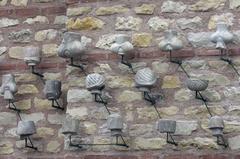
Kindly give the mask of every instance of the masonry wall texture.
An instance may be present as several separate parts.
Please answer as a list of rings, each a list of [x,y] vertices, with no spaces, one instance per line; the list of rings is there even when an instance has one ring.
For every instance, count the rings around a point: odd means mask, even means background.
[[[239,14],[240,8],[240,0],[234,0],[117,0],[0,0],[0,75],[7,73],[13,73],[16,77],[19,90],[16,96],[16,103],[17,107],[25,110],[21,113],[23,120],[33,120],[37,127],[37,134],[33,136],[33,141],[40,150],[35,151],[24,148],[24,144],[15,133],[18,119],[17,115],[6,107],[8,103],[0,97],[0,159],[8,158],[69,159],[73,158],[92,159],[201,159],[240,159],[240,109],[239,100],[240,90],[238,78],[229,65],[219,60],[219,52],[214,49],[214,44],[210,42],[209,37],[216,27],[216,20],[225,20],[234,34],[234,43],[228,46],[236,66],[240,69],[239,45],[240,41],[240,18]],[[77,32],[89,39],[88,51],[83,60],[87,65],[87,71],[101,73],[106,77],[106,95],[109,99],[109,107],[112,112],[119,112],[124,118],[124,136],[131,147],[127,148],[103,146],[86,147],[82,150],[69,147],[67,138],[61,134],[62,122],[66,114],[81,120],[81,135],[83,142],[94,143],[104,143],[113,141],[106,127],[106,121],[107,113],[102,105],[94,103],[90,93],[85,89],[85,75],[79,70],[68,65],[65,60],[57,56],[57,49],[62,39],[62,34],[67,31]],[[135,71],[147,66],[153,69],[159,77],[157,84],[153,91],[163,94],[163,99],[156,104],[163,118],[177,120],[177,129],[174,137],[180,145],[176,147],[166,143],[166,135],[158,133],[155,128],[155,124],[158,118],[156,113],[151,105],[143,100],[141,94],[134,86],[134,76],[127,67],[119,63],[118,56],[110,52],[109,48],[113,42],[115,36],[120,33],[125,33],[132,37],[132,42],[135,47],[131,61]],[[224,118],[225,124],[224,134],[229,143],[229,148],[226,149],[216,144],[216,140],[211,134],[207,127],[209,116],[202,102],[194,99],[194,93],[189,91],[184,83],[188,77],[174,64],[170,63],[165,53],[159,50],[158,43],[163,36],[163,31],[169,29],[176,29],[184,42],[184,48],[173,55],[184,60],[183,66],[192,76],[210,80],[210,84],[207,90],[203,94],[208,97],[210,108],[214,115],[220,115]],[[62,81],[63,93],[61,97],[61,102],[66,108],[64,112],[51,108],[51,103],[44,98],[42,91],[43,85],[40,79],[31,74],[23,60],[25,47],[31,45],[38,46],[42,51],[42,60],[37,69],[43,73],[46,79],[57,79]]]

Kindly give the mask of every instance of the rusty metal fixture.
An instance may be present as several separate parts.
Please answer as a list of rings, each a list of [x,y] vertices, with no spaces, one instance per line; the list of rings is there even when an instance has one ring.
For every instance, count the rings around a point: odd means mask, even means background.
[[[61,81],[55,80],[47,80],[44,87],[43,91],[45,95],[45,96],[48,100],[52,101],[52,107],[59,109],[64,110],[64,108],[60,106],[59,102],[58,101],[58,100],[60,97],[62,93],[61,88]],[[56,102],[56,106],[55,104]]]
[[[58,48],[58,56],[62,57],[63,58],[69,58],[70,60],[70,64],[68,65],[79,68],[86,74],[85,69],[84,71],[84,67],[82,64],[76,65],[78,64],[74,64],[74,59],[76,59],[83,56],[84,55],[86,50],[86,46],[88,42],[80,34],[72,32],[68,32],[64,33],[62,42]]]
[[[18,124],[16,133],[18,134],[16,135],[19,135],[21,140],[25,140],[25,147],[30,148],[36,150],[37,150],[37,147],[34,147],[33,143],[30,137],[31,136],[34,134],[36,134],[36,129],[35,125],[33,121],[19,121]],[[28,144],[28,140],[29,141],[31,145]]]
[[[161,133],[167,133],[167,143],[172,144],[176,146],[178,145],[174,140],[172,136],[173,133],[174,135],[176,128],[176,121],[172,120],[164,119],[160,119],[157,123],[157,130]]]
[[[132,67],[131,63],[128,62],[125,58],[126,58],[126,54],[130,51],[133,50],[134,47],[133,46],[130,42],[130,37],[128,35],[122,34],[118,34],[115,39],[114,43],[111,45],[110,50],[115,53],[116,53],[121,56],[121,63],[129,67],[132,71],[134,74],[134,71]]]
[[[212,135],[216,137],[217,137],[217,143],[220,145],[227,147],[228,145],[225,140],[223,136],[224,122],[222,118],[223,117],[217,116],[213,116],[212,118],[211,116],[208,127],[212,132]]]

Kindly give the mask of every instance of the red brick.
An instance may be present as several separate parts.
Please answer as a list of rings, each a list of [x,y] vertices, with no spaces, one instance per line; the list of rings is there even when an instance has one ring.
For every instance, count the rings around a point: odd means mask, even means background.
[[[10,8],[6,8],[8,7],[4,8],[0,8],[0,17],[5,16],[3,17],[8,17],[13,15],[14,14],[14,10]]]
[[[230,154],[215,154],[211,157],[214,159],[231,159],[232,158]]]
[[[0,64],[0,68],[1,72],[3,70],[14,70],[16,68],[16,64],[10,64],[12,63],[8,64],[4,63],[2,64]]]
[[[88,54],[86,55],[87,59],[88,62],[102,60],[107,60],[107,56],[108,57],[106,53],[96,53],[92,54]]]
[[[80,1],[78,0],[65,0],[66,5],[67,4],[71,4],[78,3]]]
[[[52,4],[52,6],[50,5],[41,7],[41,11],[42,15],[46,15],[57,14],[65,14],[66,10],[66,6],[64,5],[56,5],[55,3],[54,7]]]

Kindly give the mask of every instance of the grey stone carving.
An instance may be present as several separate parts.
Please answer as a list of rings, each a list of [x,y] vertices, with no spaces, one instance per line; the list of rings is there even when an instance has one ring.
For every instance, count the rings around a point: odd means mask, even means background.
[[[25,52],[24,56],[25,54],[24,60],[28,66],[34,66],[40,63],[41,59],[40,55],[40,51],[39,47],[31,46],[25,48]]]
[[[86,82],[86,88],[93,93],[100,93],[100,91],[104,88],[105,84],[105,80],[104,76],[101,75],[97,73],[92,73],[94,74],[89,74],[86,78],[85,84]]]
[[[207,89],[209,81],[208,80],[194,79],[188,79],[186,82],[188,88],[192,91],[203,91]]]
[[[159,46],[161,50],[166,51],[178,50],[182,48],[183,46],[182,42],[178,37],[178,35],[176,31],[171,30],[167,30],[167,32],[166,30],[164,34],[164,38],[159,44]]]
[[[135,80],[136,86],[137,87],[142,91],[147,92],[149,92],[151,87],[156,83],[157,79],[157,78],[153,71],[149,68],[145,68],[143,69],[142,69],[138,71],[137,72],[135,76]]]
[[[6,74],[2,76],[2,84],[0,88],[0,92],[2,96],[3,95],[5,100],[12,100],[14,99],[14,95],[17,91],[17,88],[15,79],[13,75],[11,74]]]
[[[118,34],[120,35],[116,35],[115,42],[110,48],[111,51],[120,54],[118,55],[123,55],[132,50],[133,50],[133,45],[128,41],[130,41],[130,37],[124,34]]]
[[[164,119],[160,119],[157,123],[157,130],[161,133],[174,133],[176,129],[176,121],[172,120]]]
[[[209,128],[212,132],[213,136],[217,136],[215,137],[221,136],[223,135],[224,123],[223,119],[219,116],[215,116],[211,117],[211,118],[209,122],[208,128],[209,126]]]
[[[23,139],[32,135],[36,133],[36,129],[35,125],[33,121],[20,121],[18,122],[17,131],[17,135],[19,135],[21,139]]]
[[[61,81],[55,80],[47,80],[44,87],[43,91],[47,99],[52,100],[54,100],[59,99],[62,93],[61,88]]]
[[[62,127],[62,134],[67,134],[74,135],[78,134],[79,129],[79,125],[80,121],[76,119],[70,118],[72,117],[67,116],[64,121]]]
[[[116,114],[112,114],[108,116],[107,122],[107,126],[110,131],[111,129],[111,135],[114,136],[120,135],[122,134],[123,124],[123,120],[121,116],[119,114],[115,113]]]
[[[226,44],[231,43],[233,40],[233,34],[230,32],[229,32],[227,24],[223,22],[218,22],[217,24],[217,28],[216,32],[212,34],[210,38],[213,43],[216,43],[216,48],[219,49],[226,49]]]
[[[88,43],[84,41],[80,34],[72,32],[68,32],[64,33],[62,42],[58,49],[58,55],[61,57],[66,58],[70,58],[79,57],[83,55],[86,49],[86,43]]]

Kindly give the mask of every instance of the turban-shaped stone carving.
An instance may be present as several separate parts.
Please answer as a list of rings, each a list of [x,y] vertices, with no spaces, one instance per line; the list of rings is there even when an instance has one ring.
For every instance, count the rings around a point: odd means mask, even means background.
[[[43,91],[47,99],[51,100],[55,100],[60,98],[62,92],[61,89],[61,82],[57,80],[47,80],[44,87]]]
[[[203,91],[207,89],[209,81],[208,80],[194,79],[189,79],[185,82],[187,83],[187,87],[192,91]]]
[[[17,131],[17,135],[19,135],[21,139],[23,139],[36,133],[36,129],[35,125],[33,121],[20,121],[18,122]]]
[[[176,121],[165,119],[160,119],[157,123],[157,130],[161,133],[175,133],[176,127]]]
[[[223,22],[219,22],[218,24],[217,22],[217,28],[216,32],[211,35],[211,41],[214,43],[216,43],[216,48],[219,49],[226,49],[226,44],[231,43],[233,40],[233,34],[229,32],[227,24]]]
[[[215,116],[211,117],[211,118],[209,122],[209,126],[208,126],[210,130],[212,130],[213,137],[214,136],[222,136],[223,134],[224,123],[223,119],[219,116]]]
[[[14,95],[17,91],[17,88],[14,76],[11,74],[6,74],[2,76],[2,84],[0,88],[0,92],[2,96],[3,95],[5,100],[12,100],[14,99]]]
[[[115,113],[116,114],[112,114],[108,116],[107,122],[107,126],[110,131],[111,129],[112,136],[121,135],[123,127],[123,120],[121,116],[119,114]]]
[[[113,44],[112,45],[110,49],[112,51],[119,54],[119,55],[123,55],[129,51],[133,50],[133,45],[129,42],[130,40],[129,41],[129,36],[122,34],[120,34],[116,36],[115,43]]]
[[[172,30],[167,30],[169,31],[165,31],[164,35],[164,39],[159,43],[159,46],[161,50],[166,51],[178,50],[182,48],[183,46],[182,42],[178,37],[178,36],[177,32]]]
[[[136,85],[140,90],[145,91],[149,91],[149,88],[153,86],[156,82],[157,80],[156,76],[153,71],[149,68],[145,68],[143,69],[142,69],[138,71],[137,72],[135,76],[135,81]]]
[[[64,33],[62,42],[58,49],[58,55],[61,57],[66,58],[70,58],[79,57],[83,55],[85,50],[86,50],[86,43],[80,35],[81,34],[71,32],[68,32]]]
[[[25,49],[25,54],[24,61],[25,61],[27,65],[32,66],[34,66],[40,63],[41,59],[40,55],[40,51],[39,47],[31,46],[27,47]]]
[[[103,88],[105,84],[105,80],[104,76],[101,75],[97,73],[92,73],[94,74],[89,74],[86,78],[86,88],[92,92],[93,93],[98,93],[102,88],[103,90]]]

